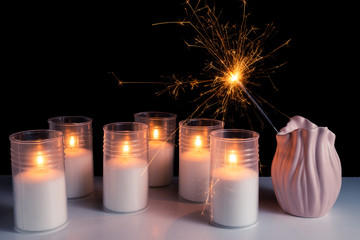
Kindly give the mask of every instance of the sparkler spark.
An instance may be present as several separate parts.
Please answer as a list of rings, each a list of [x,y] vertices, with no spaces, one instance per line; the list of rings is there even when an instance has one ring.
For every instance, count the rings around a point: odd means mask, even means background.
[[[177,23],[181,25],[190,25],[196,34],[193,44],[186,42],[189,47],[196,47],[205,49],[210,57],[210,61],[205,65],[204,70],[209,78],[201,80],[189,78],[186,80],[182,80],[173,76],[173,83],[168,85],[164,90],[156,94],[161,94],[167,91],[176,97],[180,93],[179,89],[185,91],[186,87],[192,89],[196,88],[200,89],[200,93],[196,101],[203,101],[197,108],[192,115],[198,112],[202,113],[212,107],[216,107],[214,118],[221,114],[224,120],[229,109],[230,105],[238,105],[233,103],[239,103],[242,108],[246,109],[248,105],[253,104],[277,132],[276,129],[247,88],[248,85],[257,85],[252,79],[264,77],[268,77],[270,73],[281,65],[269,68],[263,68],[265,59],[269,57],[275,52],[289,43],[289,40],[266,54],[264,51],[264,43],[274,30],[273,25],[269,24],[262,33],[258,34],[257,29],[253,27],[247,28],[247,15],[245,9],[246,4],[243,0],[243,9],[242,22],[240,26],[232,25],[228,22],[224,24],[219,23],[219,15],[216,15],[215,9],[206,4],[202,5],[200,0],[194,6],[187,0],[185,9],[188,14],[184,21],[160,23],[153,24],[153,26],[164,24],[168,24]]]

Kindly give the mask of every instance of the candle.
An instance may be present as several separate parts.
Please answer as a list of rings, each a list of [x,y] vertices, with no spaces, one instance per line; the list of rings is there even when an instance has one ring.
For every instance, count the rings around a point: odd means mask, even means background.
[[[133,158],[119,158],[106,161],[104,164],[104,207],[108,210],[118,212],[134,212],[143,209],[147,206],[148,198],[148,172],[146,171],[147,163],[143,159]]]
[[[15,176],[13,180],[14,200],[14,216],[16,229],[20,231],[43,231],[53,229],[65,224],[67,221],[67,209],[66,196],[65,177],[63,172],[53,169],[34,168],[20,173]]]
[[[112,123],[104,126],[104,153],[103,176],[103,204],[105,209],[112,212],[126,213],[139,211],[147,207],[148,199],[148,170],[147,166],[148,146],[148,125],[141,123]]]
[[[198,202],[205,202],[206,200],[209,186],[210,170],[210,153],[208,149],[201,148],[203,144],[200,136],[196,136],[194,140],[194,146],[195,146],[193,150],[185,151],[180,151],[179,172],[179,194],[181,198],[191,201]]]
[[[78,147],[74,136],[71,136],[69,142],[68,147],[65,148],[65,166],[66,186],[67,198],[75,198],[85,196],[93,192],[93,185],[94,187],[93,178],[93,155],[92,151],[85,148]]]
[[[174,151],[175,145],[175,137],[176,119],[176,115],[171,113],[157,112],[141,112],[135,114],[134,117],[136,122],[140,122],[149,125],[149,159],[148,157],[149,164],[148,168],[149,174],[149,187],[160,187],[169,185],[172,181],[173,177]]]
[[[179,196],[187,201],[200,202],[204,202],[207,200],[210,177],[210,144],[209,133],[214,130],[221,129],[224,125],[222,121],[210,119],[191,119],[191,120],[180,121],[180,135],[179,140],[180,144],[179,159]]]
[[[81,116],[62,116],[48,119],[50,129],[58,130],[63,132],[65,147],[65,168],[66,184],[67,198],[77,198],[86,196],[92,193],[94,189],[93,170],[93,161],[92,138],[92,119]]]
[[[168,185],[172,182],[173,176],[173,167],[174,149],[174,145],[165,141],[159,140],[159,129],[153,129],[153,138],[149,142],[149,165],[148,169],[149,173],[149,186],[164,186]]]
[[[257,221],[258,213],[258,176],[257,172],[247,168],[239,166],[233,166],[228,166],[216,168],[213,174],[214,179],[214,183],[212,187],[212,198],[211,202],[212,210],[212,219],[213,223],[225,226],[248,226],[253,224]]]
[[[14,211],[15,229],[22,232],[30,232],[53,231],[59,229],[67,223],[67,208],[66,193],[65,176],[63,166],[64,162],[63,139],[61,132],[50,130],[36,130],[17,133],[10,136],[11,146],[11,155],[13,178]]]
[[[211,133],[211,179],[210,212],[211,222],[216,225],[233,228],[246,227],[252,225],[257,222],[258,214],[258,147],[257,143],[259,135],[255,132],[233,129],[228,130],[219,130]]]

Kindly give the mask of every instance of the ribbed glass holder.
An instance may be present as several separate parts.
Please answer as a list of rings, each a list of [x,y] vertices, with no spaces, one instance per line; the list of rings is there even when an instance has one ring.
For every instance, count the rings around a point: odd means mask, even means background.
[[[94,191],[93,154],[92,129],[92,119],[84,116],[61,116],[59,117],[50,118],[48,121],[50,129],[61,131],[63,133],[65,149],[65,168],[66,180],[67,198],[78,198],[86,196],[90,194]]]
[[[136,212],[146,208],[148,201],[148,125],[142,123],[126,122],[120,122],[118,123],[111,123],[104,126],[104,144],[103,151],[104,155],[103,170],[103,203],[105,210],[113,212],[124,213]]]
[[[58,230],[67,223],[67,209],[64,164],[64,153],[62,132],[51,130],[33,130],[29,131],[20,132],[10,135],[11,149],[12,178],[13,182],[14,209],[15,229],[20,232],[45,232]]]
[[[176,137],[176,115],[171,113],[159,112],[142,112],[134,114],[135,122],[139,122],[144,123],[149,125],[149,186],[154,187],[162,187],[171,184],[173,179],[174,163],[175,135]]]
[[[259,187],[258,164],[259,160],[258,149],[258,144],[259,134],[252,131],[237,129],[226,129],[224,130],[217,130],[210,133],[211,141],[210,193],[210,221],[215,225],[228,228],[242,228],[250,226],[256,223],[258,218],[258,197]]]
[[[210,132],[216,130],[224,128],[224,122],[218,120],[202,118],[184,120],[179,123],[179,196],[185,200],[195,202],[205,202],[207,198],[208,194],[210,175]]]

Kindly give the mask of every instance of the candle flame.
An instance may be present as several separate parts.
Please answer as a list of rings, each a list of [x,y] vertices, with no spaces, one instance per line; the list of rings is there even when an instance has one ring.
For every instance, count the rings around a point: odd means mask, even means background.
[[[199,149],[202,145],[201,137],[200,136],[196,136],[195,143],[196,148]]]
[[[71,135],[69,142],[70,147],[74,147],[75,145],[75,138],[72,136]]]
[[[158,129],[154,129],[153,134],[154,139],[158,139],[159,137],[159,130]]]
[[[128,142],[126,141],[125,141],[121,143],[119,147],[119,152],[122,157],[121,157],[117,160],[121,163],[126,164],[129,162],[129,158],[130,154],[129,155],[130,150],[130,146]]]
[[[233,166],[237,165],[238,162],[237,157],[234,151],[230,151],[230,152],[229,156],[228,161],[227,160],[229,166]]]
[[[123,152],[126,154],[128,154],[130,149],[128,144],[124,144],[123,147]]]
[[[40,156],[40,152],[38,157],[37,155],[36,162],[39,167],[43,167],[44,165],[44,158],[41,154]]]

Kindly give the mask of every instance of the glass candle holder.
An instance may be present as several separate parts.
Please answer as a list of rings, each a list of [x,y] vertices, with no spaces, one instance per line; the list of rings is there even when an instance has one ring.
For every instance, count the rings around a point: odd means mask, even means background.
[[[210,173],[211,177],[210,190],[210,220],[212,224],[219,226],[230,228],[238,228],[247,227],[256,223],[258,218],[258,194],[259,190],[258,163],[259,158],[258,153],[258,144],[259,134],[252,131],[236,129],[227,129],[225,130],[217,130],[210,133],[211,139],[211,168]]]
[[[66,182],[67,198],[78,198],[86,196],[90,194],[94,191],[93,162],[92,124],[92,119],[87,117],[79,116],[61,116],[59,117],[50,118],[48,121],[50,129],[62,131],[63,135],[65,148],[65,168]]]
[[[103,152],[104,156],[103,169],[103,203],[105,210],[113,212],[126,213],[139,211],[147,207],[148,201],[148,170],[147,166],[148,154],[148,125],[141,123],[123,122],[113,123],[104,126],[104,147]]]
[[[15,229],[20,232],[39,232],[54,231],[59,229],[67,223],[67,210],[66,191],[64,167],[64,153],[62,132],[50,130],[33,130],[29,131],[20,132],[10,135],[11,151],[12,176],[13,184],[14,208]]]
[[[200,118],[196,119],[184,120],[179,123],[179,189],[179,196],[187,201],[200,202],[205,202],[208,195],[210,176],[210,132],[216,130],[224,128],[224,122],[222,121],[211,119]]]
[[[166,186],[172,183],[173,176],[174,154],[175,145],[176,125],[176,115],[171,113],[157,112],[142,112],[134,114],[135,122],[145,123],[149,125],[149,187],[159,187]]]

